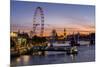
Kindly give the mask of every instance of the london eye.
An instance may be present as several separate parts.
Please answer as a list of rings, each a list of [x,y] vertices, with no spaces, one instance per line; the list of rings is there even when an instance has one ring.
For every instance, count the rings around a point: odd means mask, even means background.
[[[35,35],[37,34],[36,32],[37,32],[37,29],[39,29],[38,31],[39,31],[39,35],[42,37],[44,32],[44,13],[43,13],[43,9],[41,7],[37,7],[34,13],[34,16],[33,16],[33,33]],[[39,30],[40,30],[40,31]]]

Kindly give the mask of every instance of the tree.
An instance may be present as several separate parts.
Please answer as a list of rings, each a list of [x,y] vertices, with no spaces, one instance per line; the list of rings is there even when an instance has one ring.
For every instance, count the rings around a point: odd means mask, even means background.
[[[11,47],[12,48],[16,46],[16,44],[12,38],[10,39]]]

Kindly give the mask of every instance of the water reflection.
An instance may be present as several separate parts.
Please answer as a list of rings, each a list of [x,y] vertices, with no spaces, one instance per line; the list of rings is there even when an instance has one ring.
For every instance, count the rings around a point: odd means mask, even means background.
[[[16,60],[16,64],[21,64],[25,65],[28,64],[29,60],[30,62],[30,56],[26,55],[25,55],[18,57]]]
[[[75,62],[76,56],[76,55],[71,54],[70,57],[71,55],[72,62]]]
[[[36,55],[23,55],[17,58],[11,60],[11,64],[14,65],[18,66],[22,65],[20,66],[25,65],[35,65],[48,64],[52,64],[65,63],[80,62],[88,62],[96,60],[95,59],[95,46],[93,45],[94,46],[90,46],[86,45],[88,46],[80,46],[78,49],[79,51],[77,55],[73,54],[69,55],[66,54],[66,52],[55,52],[45,51],[43,56],[41,52],[37,52],[39,53]]]
[[[26,65],[29,61],[30,57],[28,56],[23,56],[23,61]]]
[[[17,63],[18,63],[22,60],[19,58],[16,59]]]

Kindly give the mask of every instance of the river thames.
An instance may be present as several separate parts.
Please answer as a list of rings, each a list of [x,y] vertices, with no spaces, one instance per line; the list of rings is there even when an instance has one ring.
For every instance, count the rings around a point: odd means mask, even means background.
[[[23,66],[34,65],[38,65],[51,64],[55,64],[66,63],[70,63],[85,62],[91,62],[95,61],[95,45],[93,45],[89,46],[88,43],[90,42],[83,41],[79,42],[81,43],[81,46],[78,47],[78,54],[75,56],[71,55],[67,55],[66,52],[58,52],[52,51],[54,52],[48,51],[46,51],[44,56],[35,55],[37,56],[31,55],[23,55],[19,57],[13,58],[11,58],[11,65],[16,66]],[[69,45],[67,41],[65,44],[58,44],[56,43],[53,45],[58,46],[68,46]]]

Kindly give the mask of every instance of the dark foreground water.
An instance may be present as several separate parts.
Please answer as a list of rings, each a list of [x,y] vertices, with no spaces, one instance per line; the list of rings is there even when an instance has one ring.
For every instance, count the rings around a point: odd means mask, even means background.
[[[44,56],[34,56],[30,55],[32,56],[28,55],[24,55],[16,58],[12,58],[11,61],[11,65],[18,66],[34,65],[38,65],[49,64],[54,64],[65,63],[69,63],[84,62],[90,62],[95,61],[95,46],[93,45],[91,46],[82,46],[78,47],[79,53],[78,52],[77,56],[73,57],[72,55],[67,55],[66,52],[46,52],[46,55]]]

